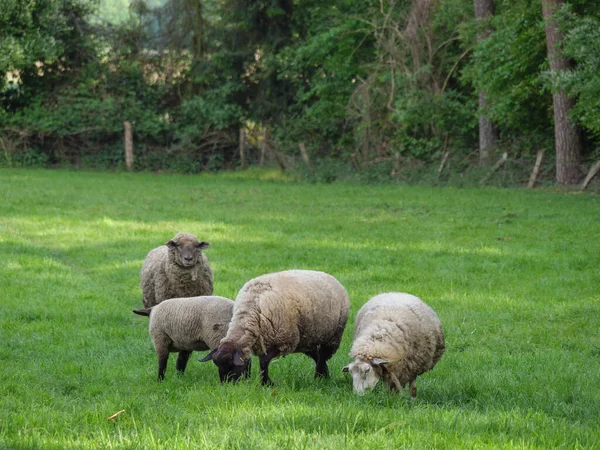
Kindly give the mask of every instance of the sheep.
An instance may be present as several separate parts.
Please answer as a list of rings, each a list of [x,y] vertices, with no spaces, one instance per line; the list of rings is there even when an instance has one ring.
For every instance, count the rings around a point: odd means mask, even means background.
[[[193,351],[210,350],[216,348],[222,338],[226,335],[232,315],[234,301],[230,299],[217,296],[200,296],[198,297],[176,298],[166,300],[153,307],[139,310],[133,310],[137,315],[149,316],[149,332],[158,357],[158,381],[163,381],[165,374],[170,352],[179,352],[175,367],[179,373],[183,374],[187,365],[189,358]],[[242,375],[248,373],[242,371]]]
[[[350,372],[353,378],[353,389],[359,395],[363,395],[366,389],[374,388],[381,378],[391,389],[399,391],[409,382],[411,396],[416,397],[416,377],[433,368],[442,356],[445,350],[444,334],[440,320],[431,308],[416,296],[404,293],[391,292],[378,295],[370,299],[359,311],[356,317],[354,339],[350,354],[356,360],[342,369],[343,372]]]
[[[316,362],[315,377],[329,377],[327,362],[338,349],[347,319],[350,305],[347,292],[337,279],[323,272],[303,270],[289,270],[260,276],[249,281],[239,291],[234,306],[232,319],[227,334],[221,341],[219,346],[208,355],[219,368],[219,373],[226,373],[226,377],[221,376],[221,381],[237,380],[240,376],[240,370],[249,364],[251,353],[259,356],[261,383],[265,385],[273,385],[268,373],[269,362],[274,358],[294,353],[304,353]]]
[[[144,308],[149,308],[167,299],[181,297],[205,296],[213,294],[213,276],[212,269],[202,251],[210,246],[209,242],[200,242],[194,234],[180,232],[164,245],[156,248],[149,252],[142,266],[141,275],[141,284]]]

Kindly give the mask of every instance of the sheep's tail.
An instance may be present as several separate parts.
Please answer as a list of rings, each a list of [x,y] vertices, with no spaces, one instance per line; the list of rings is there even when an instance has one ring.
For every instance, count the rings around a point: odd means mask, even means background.
[[[150,314],[151,308],[146,308],[148,309],[133,310],[133,313],[143,316],[150,316]]]

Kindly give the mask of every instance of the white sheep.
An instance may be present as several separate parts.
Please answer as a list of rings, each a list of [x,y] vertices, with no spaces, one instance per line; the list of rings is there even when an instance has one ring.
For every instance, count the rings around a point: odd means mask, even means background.
[[[404,293],[384,293],[371,298],[359,311],[356,317],[354,339],[350,355],[356,360],[341,370],[352,373],[354,391],[362,396],[366,389],[374,388],[381,378],[393,390],[401,391],[402,387],[410,382],[410,395],[416,396],[416,377],[433,368],[442,356],[445,350],[444,334],[440,320],[431,308],[416,296]]]
[[[235,301],[232,320],[227,335],[222,339],[218,348],[212,351],[209,355],[222,373],[228,374],[226,379],[235,380],[240,377],[240,370],[248,366],[252,352],[259,357],[262,384],[272,384],[268,374],[268,365],[273,358],[294,353],[304,353],[316,362],[315,377],[327,377],[329,374],[327,362],[338,349],[347,319],[349,308],[349,299],[345,288],[332,276],[322,272],[302,270],[290,270],[260,276],[247,282],[239,292]]]
[[[217,347],[221,339],[226,335],[232,315],[234,302],[230,299],[217,296],[202,296],[198,297],[178,298],[166,300],[151,308],[133,311],[134,313],[150,317],[149,322],[149,332],[158,357],[158,380],[163,381],[170,352],[179,352],[176,364],[177,371],[182,374],[193,351],[211,350]]]
[[[210,244],[204,241],[200,242],[194,234],[180,232],[164,245],[156,248],[149,252],[143,264],[141,272],[141,285],[143,297],[143,304],[147,309],[167,299],[181,297],[203,296],[212,295],[213,291],[213,274],[207,258],[201,251],[208,248]]]

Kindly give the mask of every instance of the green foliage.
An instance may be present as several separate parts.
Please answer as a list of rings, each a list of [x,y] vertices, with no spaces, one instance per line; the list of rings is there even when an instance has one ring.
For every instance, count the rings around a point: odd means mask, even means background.
[[[600,48],[597,44],[600,40],[600,19],[596,16],[580,16],[569,8],[565,8],[560,17],[562,28],[565,34],[565,42],[562,50],[576,62],[576,68],[566,73],[560,74],[559,84],[566,89],[572,97],[577,98],[577,104],[572,111],[574,119],[593,133],[596,137],[600,139]]]
[[[426,159],[439,156],[447,135],[461,143],[473,141],[476,121],[471,111],[476,107],[474,99],[467,96],[463,93],[451,89],[441,94],[435,94],[422,90],[407,90],[406,95],[396,101],[396,109],[392,115],[394,121],[398,126],[396,134],[396,141],[405,154],[421,159]],[[431,136],[430,130],[433,123],[437,130],[435,135]]]
[[[130,11],[130,0],[99,0],[98,13],[99,18],[113,24],[119,24],[128,20]]]
[[[534,141],[531,148],[524,147],[521,151],[530,152],[545,146],[550,146],[552,135],[551,91],[541,73],[547,66],[544,27],[541,18],[541,7],[539,3],[515,2],[510,4],[500,3],[501,12],[490,21],[493,31],[490,36],[475,45],[471,62],[462,72],[463,80],[473,84],[477,91],[484,91],[490,105],[485,114],[497,123],[505,140],[519,140],[523,146],[527,141]]]
[[[600,198],[594,195],[573,195],[549,190],[447,189],[412,186],[370,186],[338,183],[307,185],[282,178],[279,171],[253,171],[195,176],[2,169],[0,175],[3,213],[0,217],[0,283],[2,290],[0,325],[0,358],[5,368],[0,379],[0,448],[232,449],[387,449],[410,448],[595,449],[599,441],[600,351],[598,290]],[[260,274],[292,268],[323,270],[336,276],[348,290],[352,309],[341,347],[330,361],[331,380],[313,380],[314,362],[300,353],[278,359],[271,366],[274,388],[260,387],[256,366],[249,381],[221,385],[214,364],[196,362],[205,353],[195,352],[183,377],[176,376],[172,354],[164,383],[156,383],[157,359],[148,334],[148,319],[130,313],[141,305],[140,268],[147,251],[167,241],[179,230],[190,231],[211,242],[207,255],[214,269],[216,294],[234,298],[243,283]],[[394,395],[381,386],[358,398],[341,368],[348,363],[356,312],[371,296],[388,290],[415,293],[435,309],[445,327],[447,350],[437,367],[417,379],[418,395],[413,401],[406,391]],[[109,422],[108,417],[121,410],[126,410]]]
[[[0,59],[0,101],[4,110],[15,111],[42,97],[71,78],[73,73],[88,61],[94,57],[95,48],[90,29],[85,19],[95,4],[95,0],[45,0],[37,2],[22,2],[18,0],[5,0],[0,11],[0,45],[3,49]],[[4,75],[10,73],[9,78]]]
[[[328,156],[336,156],[334,149],[349,147],[348,138],[352,139],[349,125],[355,122],[348,112],[348,104],[358,79],[367,75],[367,68],[360,65],[369,57],[366,48],[370,45],[368,37],[361,29],[361,25],[356,19],[346,17],[347,12],[333,7],[329,8],[324,7],[314,11],[310,17],[311,25],[305,38],[282,51],[279,56],[280,72],[279,78],[294,85],[295,94],[282,125],[282,132],[278,134],[278,142],[288,148],[295,149],[298,142],[307,141]]]
[[[399,157],[412,159],[411,166],[436,165],[445,150],[464,160],[478,147],[478,119],[480,112],[492,119],[500,133],[496,150],[519,160],[531,157],[537,149],[553,147],[552,91],[554,80],[548,71],[543,18],[539,2],[496,0],[495,16],[480,23],[473,20],[473,0],[371,1],[212,0],[194,1],[156,0],[47,0],[32,2],[5,0],[0,9],[0,132],[15,145],[5,151],[21,162],[122,167],[120,147],[125,119],[133,123],[137,170],[179,170],[193,172],[239,167],[239,129],[265,136],[287,166],[298,165],[298,144],[303,142],[315,167],[324,167],[324,180],[353,178],[383,180],[396,170],[387,165]],[[571,115],[585,128],[586,157],[599,146],[600,132],[598,61],[598,15],[593,0],[576,0],[560,16],[565,34],[564,50],[577,64],[557,81],[578,101]],[[262,138],[249,138],[249,163],[256,161]],[[478,92],[484,92],[489,103],[485,111],[477,111]],[[477,36],[487,30],[490,36],[478,42]],[[386,163],[374,170],[373,160]],[[331,175],[334,166],[341,172]]]

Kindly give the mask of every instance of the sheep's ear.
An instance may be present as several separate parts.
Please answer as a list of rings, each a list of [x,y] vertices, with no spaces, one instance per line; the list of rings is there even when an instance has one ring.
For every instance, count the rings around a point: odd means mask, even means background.
[[[380,358],[374,358],[370,361],[371,363],[372,364],[377,366],[382,365],[389,364],[390,362],[389,360],[385,360]]]
[[[212,360],[212,358],[213,354],[217,352],[218,348],[216,348],[211,351],[203,358],[198,361],[201,362],[206,362]]]
[[[242,357],[242,353],[240,349],[236,349],[233,354],[233,361],[234,365],[241,366],[242,366],[246,364],[243,358]]]
[[[144,316],[150,316],[151,308],[146,308],[148,309],[134,310],[133,309],[133,313]]]
[[[165,245],[170,248],[176,247],[177,244],[172,240],[169,240]]]
[[[342,368],[342,372],[348,372],[349,370],[349,366],[346,366]]]
[[[205,241],[202,241],[197,244],[198,249],[203,250],[209,247],[210,245],[210,243]]]

